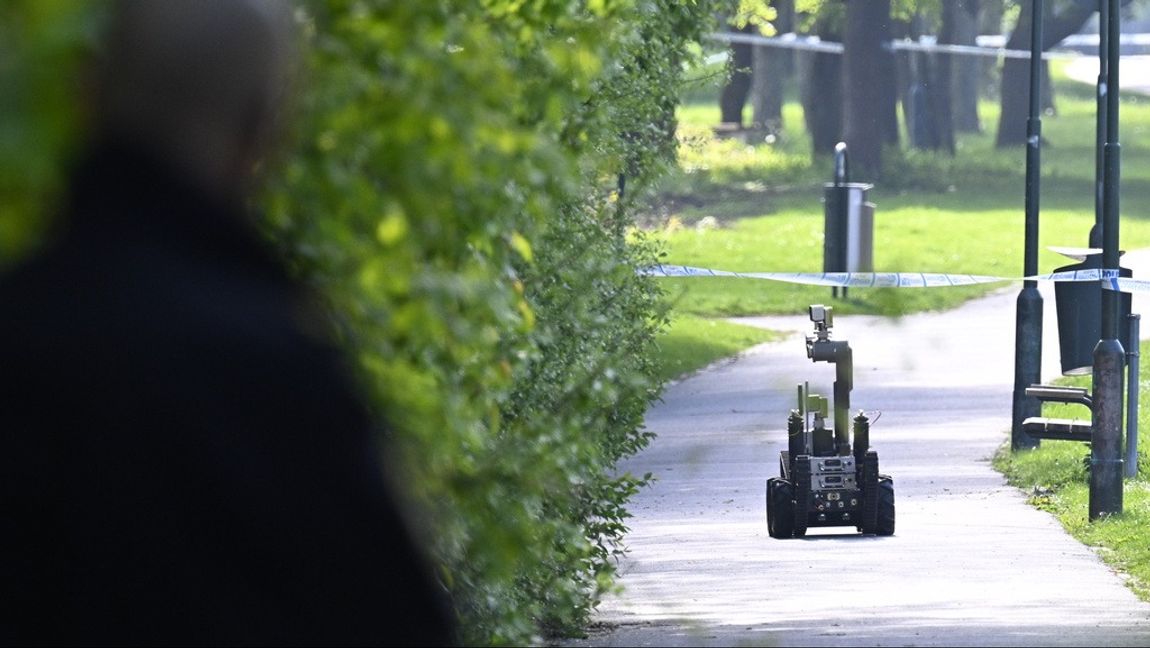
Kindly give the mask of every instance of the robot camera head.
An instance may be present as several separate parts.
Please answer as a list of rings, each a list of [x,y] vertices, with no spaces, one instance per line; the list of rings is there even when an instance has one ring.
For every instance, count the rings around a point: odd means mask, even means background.
[[[811,320],[816,326],[816,328],[829,328],[833,326],[833,308],[821,305],[811,305],[809,308],[809,316]]]

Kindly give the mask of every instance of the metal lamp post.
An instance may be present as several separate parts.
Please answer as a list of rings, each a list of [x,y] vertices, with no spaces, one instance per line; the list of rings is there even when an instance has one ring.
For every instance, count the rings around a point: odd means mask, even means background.
[[[1042,346],[1042,327],[1043,301],[1035,280],[1026,280],[1016,302],[1016,316],[1015,375],[1012,414],[1012,450],[1036,448],[1040,442],[1023,431],[1022,420],[1040,414],[1041,404],[1038,399],[1025,394],[1026,387],[1040,382]],[[1025,192],[1024,277],[1037,275],[1039,205],[1041,120],[1039,116],[1042,42],[1042,0],[1032,0],[1029,115],[1027,125],[1026,181]]]

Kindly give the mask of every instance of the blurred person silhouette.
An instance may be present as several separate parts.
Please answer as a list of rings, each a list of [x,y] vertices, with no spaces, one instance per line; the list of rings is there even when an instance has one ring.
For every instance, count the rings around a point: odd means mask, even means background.
[[[97,73],[92,135],[71,177],[61,232],[41,252],[0,282],[0,644],[446,644],[456,641],[451,611],[386,481],[374,426],[313,302],[262,242],[244,205],[254,183],[253,169],[276,138],[278,107],[295,63],[291,3],[274,0],[136,0],[116,4]]]

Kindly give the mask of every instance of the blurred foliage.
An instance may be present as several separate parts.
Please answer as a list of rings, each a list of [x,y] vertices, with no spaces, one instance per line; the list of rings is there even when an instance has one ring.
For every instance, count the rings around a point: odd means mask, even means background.
[[[675,159],[675,109],[685,63],[718,16],[736,8],[735,0],[442,0],[434,2],[307,0],[297,4],[307,55],[290,144],[263,194],[267,231],[297,274],[321,290],[376,409],[387,422],[391,453],[423,521],[444,584],[452,593],[467,644],[525,644],[552,633],[578,633],[612,580],[625,529],[625,502],[648,477],[616,473],[616,462],[647,444],[642,412],[659,391],[653,341],[666,320],[656,282],[633,271],[655,259],[656,247],[639,236],[626,237],[635,199]],[[17,0],[0,4],[0,249],[6,263],[42,236],[61,191],[64,164],[84,127],[82,63],[98,32],[105,3]]]
[[[25,254],[40,237],[48,225],[47,217],[59,203],[62,177],[61,160],[68,156],[83,118],[82,103],[76,100],[83,92],[81,63],[99,30],[102,16],[101,7],[67,0],[12,0],[0,4],[0,267],[9,265],[19,256]]]
[[[737,5],[729,18],[728,23],[738,29],[742,29],[749,25],[754,26],[759,33],[765,36],[774,36],[776,31],[772,23],[777,17],[777,9],[771,5],[770,0],[738,0]]]
[[[470,643],[524,643],[544,633],[578,633],[611,580],[626,526],[624,503],[647,478],[615,473],[615,463],[646,445],[642,414],[659,389],[652,357],[654,337],[664,322],[656,283],[634,272],[655,258],[652,244],[623,241],[633,188],[640,188],[674,159],[674,110],[688,44],[711,26],[712,2],[638,1],[488,1],[478,2],[313,2],[306,6],[312,58],[295,153],[270,198],[271,229],[299,268],[328,294],[352,349],[358,350],[369,388],[388,417],[415,500],[433,511],[434,547]]]
[[[648,443],[641,416],[658,391],[653,336],[665,323],[657,286],[633,271],[656,258],[652,244],[624,238],[634,195],[675,159],[674,113],[688,45],[711,27],[716,3],[631,0],[568,1],[346,2],[331,0],[303,5],[311,55],[295,149],[269,199],[271,229],[298,268],[329,295],[350,347],[358,352],[369,389],[388,420],[417,504],[432,512],[429,529],[444,583],[453,593],[468,644],[522,644],[552,633],[578,633],[612,578],[625,528],[625,501],[647,478],[615,473],[615,463]]]
[[[840,32],[845,16],[845,3],[832,0],[795,0],[795,7],[800,33],[811,33],[816,32],[816,24],[828,25],[832,32]],[[909,21],[916,15],[921,15],[935,22],[939,20],[942,0],[890,0],[890,12],[892,20],[901,21]]]

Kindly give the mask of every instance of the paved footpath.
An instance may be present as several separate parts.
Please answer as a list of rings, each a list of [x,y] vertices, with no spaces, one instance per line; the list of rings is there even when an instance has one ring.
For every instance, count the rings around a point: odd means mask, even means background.
[[[671,386],[646,419],[658,437],[625,467],[635,473],[654,472],[659,480],[634,498],[628,556],[620,565],[625,592],[604,602],[597,617],[602,626],[589,639],[568,644],[599,646],[648,645],[1066,645],[1150,645],[1150,611],[1094,553],[1067,535],[1051,516],[1035,509],[989,465],[989,459],[1006,438],[1010,422],[1015,301],[1020,287],[1016,284],[950,312],[893,319],[846,315],[835,321],[834,337],[851,342],[855,366],[854,407],[883,412],[871,433],[883,470],[896,480],[897,534],[884,538],[842,534],[854,529],[813,529],[806,539],[780,541],[769,538],[765,524],[764,481],[776,473],[778,452],[785,447],[785,419],[799,381],[810,380],[813,392],[831,394],[834,366],[807,361],[801,336],[811,327],[806,317],[752,318],[757,325],[795,332],[783,341],[756,347],[740,357]],[[1044,377],[1058,373],[1053,290],[1045,284]],[[1126,257],[1137,278],[1150,276],[1150,253]]]
[[[1119,65],[1119,82],[1122,90],[1144,94],[1150,94],[1150,56],[1142,55],[1135,56],[1122,56]],[[1071,79],[1091,85],[1097,84],[1099,65],[1097,57],[1092,55],[1086,55],[1071,60],[1066,65],[1065,72]]]

